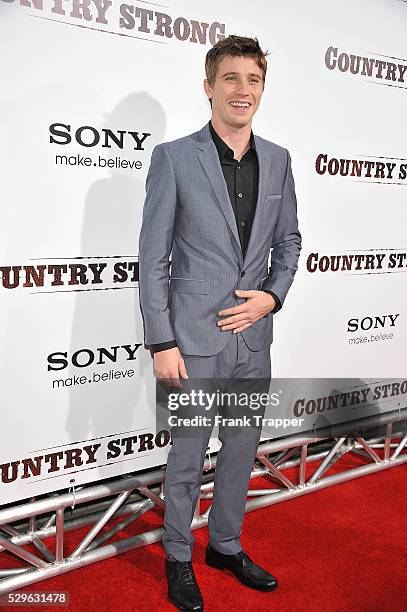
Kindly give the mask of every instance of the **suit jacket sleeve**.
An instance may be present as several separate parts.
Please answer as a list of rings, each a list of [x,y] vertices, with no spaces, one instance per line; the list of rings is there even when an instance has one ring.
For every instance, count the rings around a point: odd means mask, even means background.
[[[287,150],[287,164],[285,177],[283,185],[281,206],[274,231],[271,247],[271,268],[269,277],[263,284],[262,289],[272,291],[279,299],[279,304],[275,311],[279,310],[282,306],[289,289],[293,281],[294,276],[298,266],[298,261],[301,248],[301,235],[298,228],[297,209],[297,205],[294,180],[291,167],[291,157]]]
[[[169,257],[172,249],[173,231],[177,199],[175,179],[171,160],[163,143],[154,147],[146,180],[146,195],[143,210],[143,216],[139,242],[139,279],[140,305],[143,317],[145,344],[150,345],[173,341],[175,337],[170,320],[169,297]]]
[[[264,291],[267,293],[271,294],[274,299],[276,303],[272,311],[273,315],[274,314],[279,310],[281,309],[281,304],[279,299],[277,295],[273,292],[269,290],[265,289]]]

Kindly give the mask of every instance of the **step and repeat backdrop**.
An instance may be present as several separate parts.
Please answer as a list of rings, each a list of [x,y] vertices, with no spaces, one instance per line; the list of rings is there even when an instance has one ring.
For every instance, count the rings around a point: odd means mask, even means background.
[[[292,159],[303,244],[298,272],[283,309],[275,316],[272,352],[272,377],[373,379],[404,377],[407,334],[406,274],[407,270],[407,120],[407,3],[401,0],[315,0],[310,3],[276,0],[205,2],[198,0],[169,0],[166,4],[113,0],[0,0],[0,215],[0,504],[165,464],[170,444],[169,431],[154,428],[155,389],[151,357],[143,346],[143,328],[138,302],[138,241],[145,190],[145,181],[154,145],[198,130],[210,119],[210,108],[203,89],[205,54],[212,45],[229,34],[257,36],[262,47],[270,51],[265,91],[253,124],[253,132],[289,149]],[[405,399],[407,387],[401,383],[394,392],[400,405]]]

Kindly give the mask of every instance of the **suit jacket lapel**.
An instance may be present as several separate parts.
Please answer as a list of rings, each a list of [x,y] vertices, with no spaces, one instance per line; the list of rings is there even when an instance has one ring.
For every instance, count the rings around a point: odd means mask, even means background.
[[[241,245],[234,213],[220,163],[216,147],[211,135],[208,122],[197,134],[198,158],[206,174],[215,194],[218,204],[238,245],[241,254]],[[264,145],[258,137],[254,135],[256,150],[258,156],[259,166],[259,177],[258,194],[255,213],[250,237],[245,259],[246,262],[256,241],[256,237],[261,228],[261,223],[262,213],[264,208],[266,188],[270,172],[270,157]]]
[[[245,264],[250,254],[253,246],[256,242],[257,236],[262,226],[262,215],[264,210],[266,189],[270,173],[271,161],[270,157],[265,147],[257,136],[254,135],[255,144],[259,165],[259,175],[258,194],[255,212],[250,236],[245,258]]]
[[[198,149],[198,158],[206,174],[215,194],[218,204],[235,239],[240,247],[240,240],[238,232],[234,213],[220,163],[216,147],[211,135],[208,122],[198,133],[197,145]]]

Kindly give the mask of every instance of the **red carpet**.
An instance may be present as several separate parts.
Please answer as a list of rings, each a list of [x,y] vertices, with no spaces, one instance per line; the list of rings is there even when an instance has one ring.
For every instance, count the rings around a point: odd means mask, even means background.
[[[208,612],[271,610],[282,612],[304,611],[347,612],[398,612],[407,610],[406,464],[250,513],[245,516],[242,540],[245,548],[255,561],[276,575],[280,586],[274,593],[261,593],[245,588],[230,574],[209,568],[204,563],[204,553],[207,540],[207,528],[195,531],[194,567],[205,601],[205,608]],[[23,590],[70,591],[70,610],[92,612],[98,610],[140,611],[175,610],[167,601],[163,550],[160,542],[28,587]],[[161,513],[152,511],[125,533],[131,535],[161,525]],[[68,534],[67,554],[78,542],[78,534]],[[355,467],[359,464],[358,458],[344,457],[341,464]],[[267,486],[268,481],[259,482],[255,486]],[[65,610],[59,607],[47,607],[48,610]]]

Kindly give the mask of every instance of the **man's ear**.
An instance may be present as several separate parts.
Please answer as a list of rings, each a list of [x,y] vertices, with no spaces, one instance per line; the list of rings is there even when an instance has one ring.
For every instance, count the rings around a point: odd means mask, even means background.
[[[207,79],[205,78],[203,83],[205,92],[209,99],[212,95],[212,89]]]
[[[207,79],[205,78],[203,83],[205,92],[208,97],[209,102],[212,109],[212,89]]]

